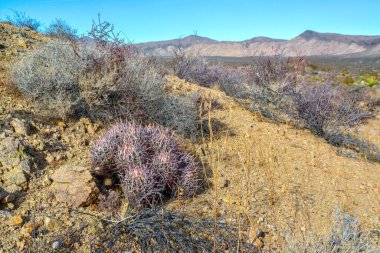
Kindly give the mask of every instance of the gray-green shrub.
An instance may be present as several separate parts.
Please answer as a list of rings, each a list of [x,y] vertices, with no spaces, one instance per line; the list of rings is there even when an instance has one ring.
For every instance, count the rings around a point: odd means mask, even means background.
[[[85,62],[80,58],[76,54],[71,46],[61,42],[56,41],[43,46],[39,49],[28,53],[19,61],[15,63],[12,69],[11,78],[12,82],[16,87],[25,97],[30,98],[36,101],[39,108],[46,115],[65,119],[67,116],[72,115],[76,107],[80,104],[81,98],[78,83],[78,79],[82,71],[85,67]]]
[[[140,121],[153,121],[170,128],[181,134],[189,136],[195,132],[198,123],[196,99],[183,98],[175,95],[169,94],[163,89],[164,77],[156,63],[150,58],[144,55],[131,45],[121,45],[110,43],[100,43],[79,41],[75,42],[64,42],[60,40],[56,40],[26,54],[21,60],[14,65],[11,77],[12,82],[15,86],[25,97],[35,100],[40,112],[49,117],[54,118],[67,119],[85,114],[93,118],[107,121],[121,119]]]

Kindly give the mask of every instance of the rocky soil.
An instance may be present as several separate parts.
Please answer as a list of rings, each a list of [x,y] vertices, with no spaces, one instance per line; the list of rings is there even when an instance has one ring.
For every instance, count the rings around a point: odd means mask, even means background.
[[[241,237],[254,241],[258,247],[281,241],[284,235],[291,230],[301,234],[308,230],[322,234],[331,231],[332,214],[337,208],[349,212],[359,218],[364,229],[373,233],[374,241],[378,241],[380,202],[380,164],[368,162],[364,157],[349,158],[340,154],[334,147],[307,131],[282,124],[275,124],[245,109],[238,103],[219,90],[203,88],[172,76],[167,76],[168,91],[184,96],[195,91],[204,95],[207,101],[215,101],[218,106],[208,112],[204,130],[204,139],[194,143],[189,140],[183,140],[183,144],[201,159],[209,176],[205,191],[192,199],[177,199],[169,202],[169,208],[187,211],[199,218],[217,218],[223,223],[233,222],[239,225]],[[37,251],[42,248],[50,251],[73,252],[91,252],[91,247],[106,230],[102,219],[110,215],[99,210],[96,200],[100,187],[113,185],[112,180],[99,181],[91,175],[91,163],[89,157],[89,150],[92,143],[108,126],[85,117],[74,121],[48,120],[40,116],[31,101],[24,100],[6,84],[9,65],[27,50],[48,39],[32,31],[0,23],[0,61],[1,65],[0,104],[0,252],[14,252]],[[363,126],[358,133],[378,138],[379,132],[369,131]],[[258,241],[254,239],[264,232],[271,235]],[[127,245],[125,250],[136,251],[133,244]]]

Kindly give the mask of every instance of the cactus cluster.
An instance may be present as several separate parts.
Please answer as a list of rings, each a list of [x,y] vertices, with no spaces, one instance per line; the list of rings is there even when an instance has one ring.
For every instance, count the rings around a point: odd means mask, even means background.
[[[157,204],[164,196],[177,197],[175,196],[187,197],[191,197],[198,191],[200,184],[200,178],[199,167],[193,156],[186,152],[182,151],[172,135],[163,128],[154,126],[143,126],[132,123],[118,123],[113,126],[98,140],[94,143],[91,154],[94,165],[100,168],[103,173],[116,175],[124,194],[131,205],[146,204]]]

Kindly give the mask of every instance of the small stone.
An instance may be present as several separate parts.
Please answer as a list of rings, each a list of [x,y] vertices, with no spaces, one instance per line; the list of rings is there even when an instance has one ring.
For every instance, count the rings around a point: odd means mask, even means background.
[[[46,159],[47,163],[49,163],[49,164],[53,162],[54,161],[54,157],[50,154],[47,154]]]
[[[54,241],[52,244],[52,248],[53,250],[57,250],[60,249],[61,245],[61,242],[59,241]]]
[[[12,215],[9,211],[1,210],[0,211],[0,217],[3,218],[7,218],[8,219],[12,217]]]
[[[10,226],[20,226],[22,225],[24,221],[22,217],[23,216],[17,215],[12,217],[6,221],[6,224]]]
[[[15,207],[16,206],[12,203],[7,203],[7,209],[9,210],[13,210]]]
[[[93,174],[99,176],[104,176],[104,170],[103,170],[99,167],[95,167],[92,171]]]
[[[1,203],[9,203],[15,200],[15,198],[16,198],[14,194],[8,194],[6,197],[1,200]]]
[[[254,246],[260,250],[264,247],[264,242],[259,238],[257,238],[254,243]]]
[[[13,127],[16,134],[26,136],[30,134],[30,128],[29,124],[26,123],[20,120],[15,118],[10,123],[12,127]]]
[[[56,125],[61,128],[65,128],[66,126],[66,125],[62,120],[61,122],[60,120],[56,122]]]
[[[22,48],[27,48],[28,46],[26,40],[22,38],[19,38],[17,41],[17,45]]]
[[[14,184],[18,186],[25,186],[26,182],[27,184],[27,179],[25,175],[24,171],[17,168],[14,169],[8,172],[4,175],[4,178],[7,182],[8,180],[9,185]]]
[[[44,186],[48,186],[51,185],[52,181],[52,179],[47,175],[46,174],[43,178],[43,184]]]
[[[30,221],[24,225],[21,231],[21,233],[25,236],[35,236],[40,225],[38,222],[32,221]]]
[[[1,183],[0,184],[0,201],[6,197],[7,197],[8,193],[3,189]]]
[[[97,129],[97,126],[95,125],[90,124],[88,125],[87,126],[87,132],[92,135],[96,133]]]
[[[17,184],[14,184],[7,186],[7,191],[10,193],[16,193],[22,190],[22,189],[21,187],[16,185]]]
[[[47,217],[44,220],[44,227],[49,231],[57,231],[63,228],[64,224],[65,223],[61,221],[62,220]]]
[[[31,170],[30,164],[28,160],[22,160],[17,167],[20,171],[21,170],[28,175],[30,174]]]
[[[113,185],[113,180],[110,178],[105,178],[103,183],[105,186],[109,186],[108,187]]]

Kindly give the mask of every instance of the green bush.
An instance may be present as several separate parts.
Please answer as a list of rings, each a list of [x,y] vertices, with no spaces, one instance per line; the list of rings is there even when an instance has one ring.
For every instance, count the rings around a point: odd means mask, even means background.
[[[372,87],[378,84],[379,81],[377,77],[373,75],[365,75],[361,76],[360,80],[364,82],[367,86]]]

